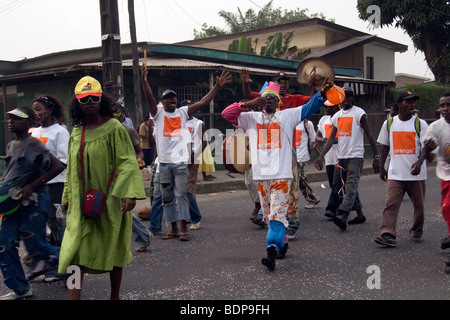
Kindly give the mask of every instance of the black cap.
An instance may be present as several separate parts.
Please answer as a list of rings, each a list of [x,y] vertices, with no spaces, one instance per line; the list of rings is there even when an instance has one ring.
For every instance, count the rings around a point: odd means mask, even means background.
[[[165,99],[172,95],[175,96],[177,96],[176,92],[172,90],[167,90],[163,92],[161,99]]]
[[[18,107],[6,113],[11,114],[24,119],[28,119],[34,121],[35,117],[35,115],[32,109],[28,107],[24,106],[20,107]]]
[[[278,73],[274,75],[273,80],[275,82],[281,79],[285,79],[287,80],[289,79],[288,75],[284,72],[278,72]]]
[[[346,86],[342,87],[342,88],[345,94],[354,95],[354,93],[351,87],[347,86]]]
[[[181,107],[186,106],[188,106],[192,104],[194,102],[190,101],[192,100],[187,99],[183,100],[180,104]]]
[[[401,92],[397,97],[397,103],[400,103],[401,101],[410,99],[419,100],[420,98],[420,97],[416,95],[409,91],[404,91],[406,92]]]

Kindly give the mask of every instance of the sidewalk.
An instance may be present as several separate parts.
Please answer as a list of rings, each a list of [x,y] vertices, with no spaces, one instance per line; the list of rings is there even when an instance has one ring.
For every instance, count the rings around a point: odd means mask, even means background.
[[[202,174],[198,173],[197,188],[197,194],[204,194],[213,193],[236,190],[245,190],[246,188],[244,180],[244,174],[230,173],[226,170],[217,170],[210,174],[217,178],[212,181],[203,181]],[[305,167],[306,175],[307,173],[308,182],[318,182],[322,181],[327,182],[328,180],[326,174],[325,168],[319,171],[314,167],[314,162],[310,161]],[[372,167],[372,159],[365,159],[362,175],[374,174]],[[148,195],[149,181],[143,181]]]

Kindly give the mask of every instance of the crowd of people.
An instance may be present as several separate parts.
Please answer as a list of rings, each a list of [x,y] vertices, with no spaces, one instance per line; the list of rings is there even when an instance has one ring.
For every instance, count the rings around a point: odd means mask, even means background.
[[[70,134],[65,126],[64,105],[53,96],[37,95],[30,107],[19,107],[9,111],[8,130],[15,135],[7,147],[5,170],[0,181],[1,210],[0,263],[5,285],[11,290],[1,300],[12,300],[32,296],[31,280],[43,274],[45,283],[67,279],[68,266],[79,266],[81,283],[85,273],[110,273],[111,299],[119,299],[123,268],[132,261],[131,242],[136,242],[139,251],[145,251],[150,244],[150,235],[162,234],[162,216],[170,225],[170,231],[162,236],[163,240],[191,241],[190,231],[201,228],[202,217],[196,201],[196,185],[198,172],[215,172],[202,121],[194,117],[196,112],[209,105],[221,88],[231,81],[230,72],[223,71],[210,91],[197,102],[185,100],[179,105],[176,91],[166,90],[157,101],[149,84],[147,67],[142,65],[141,80],[149,111],[144,117],[144,122],[135,129],[124,108],[110,97],[95,78],[86,75],[77,82],[69,110],[73,128]],[[283,259],[289,249],[288,240],[293,238],[299,226],[298,209],[299,193],[305,198],[305,209],[314,208],[320,201],[308,183],[304,167],[310,160],[311,149],[316,152],[315,166],[319,171],[326,167],[330,192],[324,215],[333,221],[340,230],[345,231],[348,224],[360,224],[366,221],[358,189],[364,156],[364,135],[370,144],[374,172],[387,182],[385,208],[382,213],[379,235],[374,240],[378,245],[395,247],[397,217],[405,191],[412,201],[414,212],[410,233],[412,242],[421,242],[423,230],[426,165],[437,154],[436,174],[441,181],[442,197],[442,214],[448,226],[448,235],[441,242],[441,249],[450,248],[450,93],[443,94],[439,102],[441,118],[430,124],[414,115],[415,102],[421,98],[410,92],[402,92],[398,97],[396,107],[382,126],[377,141],[373,136],[364,109],[354,105],[354,91],[349,87],[342,87],[344,94],[338,103],[330,101],[327,92],[336,85],[326,79],[319,90],[313,90],[310,96],[288,94],[289,77],[280,71],[258,93],[250,90],[251,78],[246,68],[240,74],[244,97],[225,108],[221,114],[224,119],[247,134],[252,163],[245,173],[245,181],[255,209],[249,218],[255,223],[268,227],[266,253],[260,262],[272,272],[276,266],[276,259]],[[147,199],[141,173],[143,167],[151,172],[150,209],[146,218],[150,220],[148,230],[133,212],[137,199]],[[316,127],[307,119],[322,108],[326,111]],[[82,287],[68,289],[68,299],[81,299]],[[18,249],[21,240],[27,254],[21,259]],[[350,211],[356,211],[356,216],[349,221]]]

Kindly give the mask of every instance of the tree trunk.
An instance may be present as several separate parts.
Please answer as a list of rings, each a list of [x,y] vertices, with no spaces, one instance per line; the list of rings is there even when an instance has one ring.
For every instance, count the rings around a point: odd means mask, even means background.
[[[437,84],[446,85],[450,85],[450,53],[448,52],[448,48],[444,45],[439,44],[443,41],[440,39],[435,39],[430,35],[422,35],[422,48],[420,48],[424,53],[427,63],[434,75]]]

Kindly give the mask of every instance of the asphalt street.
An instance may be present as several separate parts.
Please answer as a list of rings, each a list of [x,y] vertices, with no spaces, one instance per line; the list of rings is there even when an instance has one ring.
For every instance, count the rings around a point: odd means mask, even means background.
[[[301,225],[296,237],[288,243],[290,247],[284,260],[278,260],[275,270],[271,272],[261,264],[261,258],[265,257],[266,230],[252,223],[249,219],[252,207],[247,190],[239,190],[197,195],[197,200],[203,216],[202,228],[191,232],[191,239],[188,243],[177,240],[163,240],[161,236],[153,236],[148,252],[136,253],[136,245],[132,245],[134,261],[124,268],[121,295],[122,300],[183,301],[187,302],[235,300],[240,301],[333,300],[446,300],[450,295],[449,274],[444,273],[444,262],[450,252],[439,248],[439,240],[446,236],[446,226],[440,211],[440,185],[433,168],[429,168],[425,203],[426,213],[423,243],[411,243],[408,233],[412,220],[412,204],[406,195],[403,201],[398,220],[398,246],[394,248],[383,248],[373,242],[378,233],[385,196],[385,183],[375,174],[363,176],[360,183],[360,195],[367,220],[364,224],[350,226],[343,232],[323,215],[329,191],[324,182],[310,183],[322,201],[313,209],[303,209],[305,202],[301,196],[299,203]],[[85,275],[82,298],[86,300],[107,300],[109,296],[109,274],[95,275]],[[62,282],[46,284],[38,277],[32,283],[34,296],[27,300],[67,300],[67,290]],[[7,288],[1,282],[0,294],[7,293]],[[147,201],[141,201],[140,206],[145,205]],[[147,227],[149,221],[142,221]],[[165,225],[165,232],[170,229]]]

